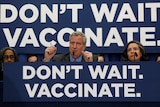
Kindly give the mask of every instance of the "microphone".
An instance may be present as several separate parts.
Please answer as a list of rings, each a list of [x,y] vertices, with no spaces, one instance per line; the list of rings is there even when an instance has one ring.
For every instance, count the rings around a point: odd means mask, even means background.
[[[74,58],[75,52],[73,51],[72,53],[74,61],[72,62],[76,62],[76,59]]]
[[[137,57],[138,55],[135,51],[134,55]]]
[[[138,55],[135,51],[134,56],[134,62],[135,60],[135,59]]]

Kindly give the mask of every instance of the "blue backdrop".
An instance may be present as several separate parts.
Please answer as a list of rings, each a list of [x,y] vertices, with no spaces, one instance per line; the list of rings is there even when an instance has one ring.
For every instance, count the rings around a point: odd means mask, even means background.
[[[147,52],[152,53],[157,53],[159,49],[160,44],[159,37],[160,32],[159,25],[160,19],[159,11],[160,5],[159,7],[160,2],[151,0],[141,0],[141,3],[137,0],[132,1],[124,0],[123,1],[117,0],[108,1],[106,0],[102,0],[82,1],[84,0],[74,1],[73,0],[67,1],[56,0],[38,1],[38,2],[33,0],[25,1],[24,0],[20,1],[16,0],[13,1],[7,0],[1,1],[0,8],[0,25],[1,44],[0,48],[8,46],[15,48],[19,54],[24,53],[38,53],[42,54],[47,46],[54,45],[58,47],[58,53],[62,53],[68,51],[68,40],[69,34],[76,30],[81,31],[85,33],[88,39],[87,44],[87,50],[93,51],[95,53],[121,53],[124,48],[125,44],[129,41],[134,39],[140,41],[146,48]]]

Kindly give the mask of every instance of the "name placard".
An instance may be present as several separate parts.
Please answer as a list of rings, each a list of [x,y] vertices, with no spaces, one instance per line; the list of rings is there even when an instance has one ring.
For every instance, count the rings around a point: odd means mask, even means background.
[[[72,101],[80,101],[84,102],[89,101],[120,101],[160,101],[159,91],[160,87],[159,81],[160,81],[159,75],[160,75],[159,69],[160,63],[152,62],[131,63],[127,62],[126,63],[122,62],[115,62],[93,63],[59,63],[4,63],[4,93],[3,100],[7,102],[8,101],[14,102],[18,101],[37,102],[48,102],[65,101],[63,102]]]

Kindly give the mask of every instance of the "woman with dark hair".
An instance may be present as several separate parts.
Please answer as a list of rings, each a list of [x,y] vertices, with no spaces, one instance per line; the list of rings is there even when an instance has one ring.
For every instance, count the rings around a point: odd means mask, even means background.
[[[128,42],[122,54],[122,61],[137,61],[135,62],[143,61],[147,61],[148,59],[148,57],[143,45],[139,42],[135,40],[132,40],[134,41],[130,41],[129,44]]]
[[[18,62],[18,57],[17,53],[13,48],[9,47],[7,47],[3,48],[0,52],[0,59],[2,63],[5,62]]]
[[[0,65],[1,63],[0,68],[0,80],[3,80],[3,63],[8,62],[18,62],[18,57],[17,53],[14,49],[9,47],[7,47],[3,48],[0,52]]]

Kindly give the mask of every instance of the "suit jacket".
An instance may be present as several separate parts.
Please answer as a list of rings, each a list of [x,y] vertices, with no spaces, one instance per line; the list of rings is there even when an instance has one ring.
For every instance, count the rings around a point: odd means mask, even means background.
[[[65,53],[67,54],[59,54],[54,56],[53,59],[54,62],[70,62],[70,53]],[[98,62],[98,55],[93,55],[93,62]],[[82,61],[80,62],[85,62],[84,58],[82,56]]]

